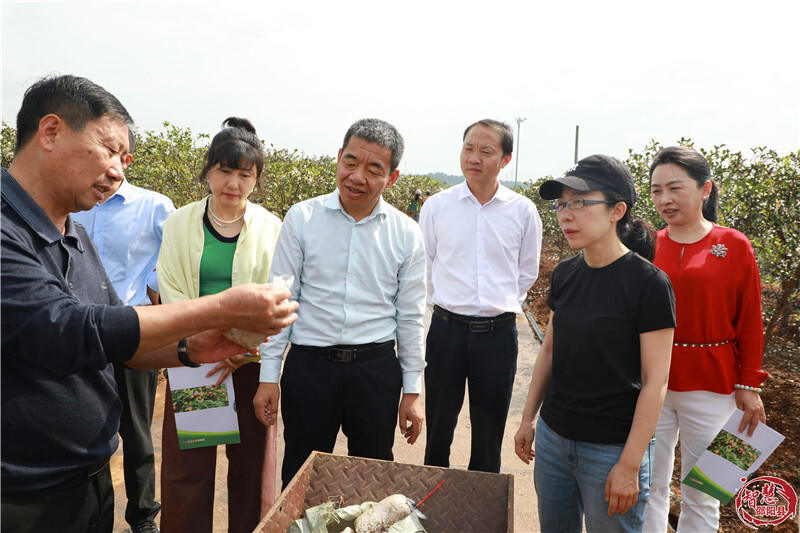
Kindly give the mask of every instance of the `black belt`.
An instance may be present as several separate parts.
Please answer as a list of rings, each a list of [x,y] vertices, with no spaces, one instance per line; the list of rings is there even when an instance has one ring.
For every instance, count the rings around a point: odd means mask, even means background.
[[[433,313],[446,321],[461,325],[467,328],[470,332],[479,333],[494,331],[507,326],[516,320],[516,314],[511,312],[507,312],[494,317],[473,317],[454,313],[434,304]]]
[[[339,345],[327,347],[323,347],[300,345],[292,345],[300,349],[315,352],[327,356],[328,359],[335,362],[344,362],[346,363],[371,360],[383,355],[393,352],[395,340],[378,343],[370,343],[358,345]]]

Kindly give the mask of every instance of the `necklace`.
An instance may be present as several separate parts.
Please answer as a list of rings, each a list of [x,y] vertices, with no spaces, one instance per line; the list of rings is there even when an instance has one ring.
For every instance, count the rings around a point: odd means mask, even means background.
[[[233,226],[237,224],[244,216],[244,212],[239,216],[232,220],[224,220],[220,218],[213,212],[212,203],[213,195],[209,198],[208,205],[208,212],[210,216],[217,225],[224,228]]]

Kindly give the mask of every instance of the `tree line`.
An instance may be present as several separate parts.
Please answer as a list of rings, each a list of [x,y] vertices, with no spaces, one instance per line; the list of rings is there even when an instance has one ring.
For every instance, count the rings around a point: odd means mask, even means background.
[[[784,155],[764,147],[753,148],[748,155],[731,151],[723,144],[709,149],[698,149],[709,161],[714,179],[720,187],[720,224],[736,228],[746,234],[752,242],[765,286],[764,311],[766,325],[765,342],[769,342],[777,330],[795,331],[795,343],[800,339],[800,256],[800,150]],[[206,195],[206,187],[195,179],[203,165],[209,135],[164,122],[161,131],[136,131],[136,149],[133,163],[126,172],[126,177],[134,184],[166,194],[179,207]],[[299,151],[265,145],[265,181],[254,192],[251,200],[262,205],[282,218],[290,207],[299,201],[332,191],[335,187],[335,159],[328,156],[309,156]],[[649,163],[662,146],[652,140],[640,151],[629,150],[625,161],[631,169],[640,197],[633,214],[646,219],[657,228],[663,228],[665,224],[649,200]],[[384,192],[384,199],[403,212],[416,190],[437,192],[447,185],[430,175],[403,175],[394,186]],[[539,199],[538,184],[552,176],[546,176],[535,182],[521,183],[517,190],[537,203],[544,226],[544,241],[559,249],[562,255],[568,253],[565,242],[547,202]],[[16,139],[16,130],[4,122],[2,126],[2,167],[8,167],[13,156]],[[693,146],[691,139],[681,138],[677,144]]]
[[[764,147],[753,148],[748,155],[732,151],[724,145],[717,145],[711,149],[697,148],[710,162],[713,179],[720,188],[719,224],[742,231],[752,242],[762,280],[765,323],[765,344],[770,341],[778,330],[793,332],[793,342],[800,342],[800,229],[800,150],[784,155]],[[652,140],[639,152],[630,149],[625,160],[633,175],[639,199],[633,211],[634,215],[647,220],[659,230],[666,226],[649,198],[649,165],[655,155],[663,146]],[[556,217],[548,214],[549,206],[538,196],[538,185],[549,176],[530,184],[522,185],[520,192],[536,202],[541,213],[546,241],[557,247],[562,255],[567,253],[565,240],[558,227]],[[676,144],[694,147],[691,139],[682,138]]]

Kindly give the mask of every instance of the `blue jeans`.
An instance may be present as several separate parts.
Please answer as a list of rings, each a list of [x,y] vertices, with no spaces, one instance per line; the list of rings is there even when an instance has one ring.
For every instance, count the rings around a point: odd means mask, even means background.
[[[640,532],[643,524],[644,511],[649,495],[653,446],[652,440],[645,453],[639,470],[639,497],[635,505],[625,513],[608,516],[608,504],[605,500],[605,486],[607,477],[612,467],[618,462],[624,446],[620,444],[598,444],[566,439],[557,434],[540,418],[537,423],[535,438],[534,480],[538,501],[538,509],[541,531],[545,533],[560,532],[581,532],[584,515],[587,533]]]

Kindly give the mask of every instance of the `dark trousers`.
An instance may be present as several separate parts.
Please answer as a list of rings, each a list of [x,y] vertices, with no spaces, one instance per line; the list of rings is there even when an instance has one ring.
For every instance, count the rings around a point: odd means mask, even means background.
[[[162,449],[161,486],[162,507],[160,526],[163,533],[212,533],[217,447],[213,446],[183,450],[179,448],[171,395],[166,391]],[[240,444],[226,444],[226,456],[228,460],[227,488],[228,492],[228,533],[253,532],[261,519],[262,474],[266,442],[266,429],[255,416],[252,402],[259,383],[260,364],[247,363],[233,373],[234,392],[240,435]]]
[[[114,512],[114,494],[109,465],[107,464],[94,475],[52,488],[2,496],[2,531],[12,533],[51,533],[55,531],[62,533],[111,533],[113,528]]]
[[[368,361],[342,362],[331,361],[323,354],[292,345],[287,356],[281,381],[281,410],[284,427],[285,448],[282,469],[282,483],[285,488],[313,450],[332,453],[340,427],[347,438],[349,455],[376,459],[393,460],[393,446],[402,381],[401,369],[393,347],[389,347],[384,354]]]
[[[516,324],[513,320],[501,329],[483,332],[470,332],[463,324],[445,320],[434,313],[426,340],[425,398],[427,438],[425,456],[425,465],[449,467],[450,450],[459,413],[462,407],[466,382],[469,388],[469,404],[471,427],[471,453],[468,469],[489,472],[499,472],[502,440],[509,408],[515,374],[518,349]]]
[[[160,504],[155,501],[155,461],[151,431],[151,426],[159,371],[131,369],[122,364],[114,363],[114,372],[123,408],[121,416],[119,433],[122,439],[124,479],[127,499],[125,518],[130,525],[153,519],[160,509]]]

